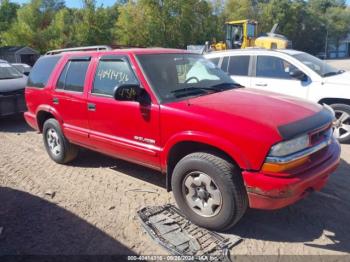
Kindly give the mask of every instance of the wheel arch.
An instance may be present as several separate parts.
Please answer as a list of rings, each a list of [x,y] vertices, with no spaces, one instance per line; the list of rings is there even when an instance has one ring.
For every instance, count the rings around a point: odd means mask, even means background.
[[[163,170],[165,170],[166,180],[166,187],[168,191],[171,191],[171,181],[172,173],[177,163],[185,156],[191,153],[198,152],[207,152],[212,153],[225,159],[232,163],[241,169],[249,169],[249,162],[232,146],[229,151],[226,144],[226,147],[222,144],[217,143],[215,144],[208,141],[202,141],[198,139],[192,138],[190,139],[185,139],[174,143],[165,150],[166,152],[162,161],[162,165],[164,166]],[[220,139],[216,140],[220,142]]]
[[[329,105],[334,104],[342,104],[349,105],[350,107],[350,99],[336,98],[323,98],[317,102],[322,105],[325,104]]]
[[[51,118],[55,118],[61,125],[62,121],[55,109],[53,109],[49,106],[42,105],[44,106],[39,107],[36,113],[36,119],[39,132],[42,132],[43,130],[43,126],[46,120],[50,119]]]

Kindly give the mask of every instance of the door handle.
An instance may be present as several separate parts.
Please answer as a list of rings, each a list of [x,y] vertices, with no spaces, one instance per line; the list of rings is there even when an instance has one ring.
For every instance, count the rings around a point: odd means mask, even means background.
[[[88,103],[88,110],[91,111],[96,111],[96,105],[93,103]]]
[[[54,104],[58,105],[59,103],[59,99],[54,97],[53,100],[53,104]]]
[[[257,83],[254,85],[262,87],[266,87],[268,85],[265,83]]]

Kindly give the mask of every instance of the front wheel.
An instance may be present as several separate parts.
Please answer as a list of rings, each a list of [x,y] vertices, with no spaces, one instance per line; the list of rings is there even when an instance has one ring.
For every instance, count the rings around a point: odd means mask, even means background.
[[[349,105],[341,104],[333,104],[331,106],[335,112],[336,121],[334,127],[334,137],[341,143],[349,143],[350,141],[350,107]]]
[[[174,169],[172,180],[172,188],[175,199],[180,209],[189,219],[198,225],[214,230],[224,230],[229,228],[236,224],[246,211],[248,204],[247,196],[240,172],[234,165],[225,159],[209,153],[200,152],[190,154],[181,159]]]

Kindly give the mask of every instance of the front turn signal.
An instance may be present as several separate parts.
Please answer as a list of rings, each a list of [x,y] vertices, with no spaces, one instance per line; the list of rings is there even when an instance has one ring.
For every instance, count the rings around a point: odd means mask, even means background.
[[[262,171],[267,172],[279,173],[282,172],[293,169],[304,164],[309,161],[309,157],[307,156],[296,160],[285,163],[272,163],[268,162],[264,163],[263,168],[262,166]]]

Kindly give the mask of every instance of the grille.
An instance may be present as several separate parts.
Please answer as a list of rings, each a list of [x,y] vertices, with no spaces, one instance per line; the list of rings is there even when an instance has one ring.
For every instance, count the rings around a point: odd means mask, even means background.
[[[26,106],[24,93],[24,89],[20,89],[22,90],[17,90],[9,92],[4,92],[0,93],[0,116],[4,116],[8,115],[17,114],[26,111]]]

